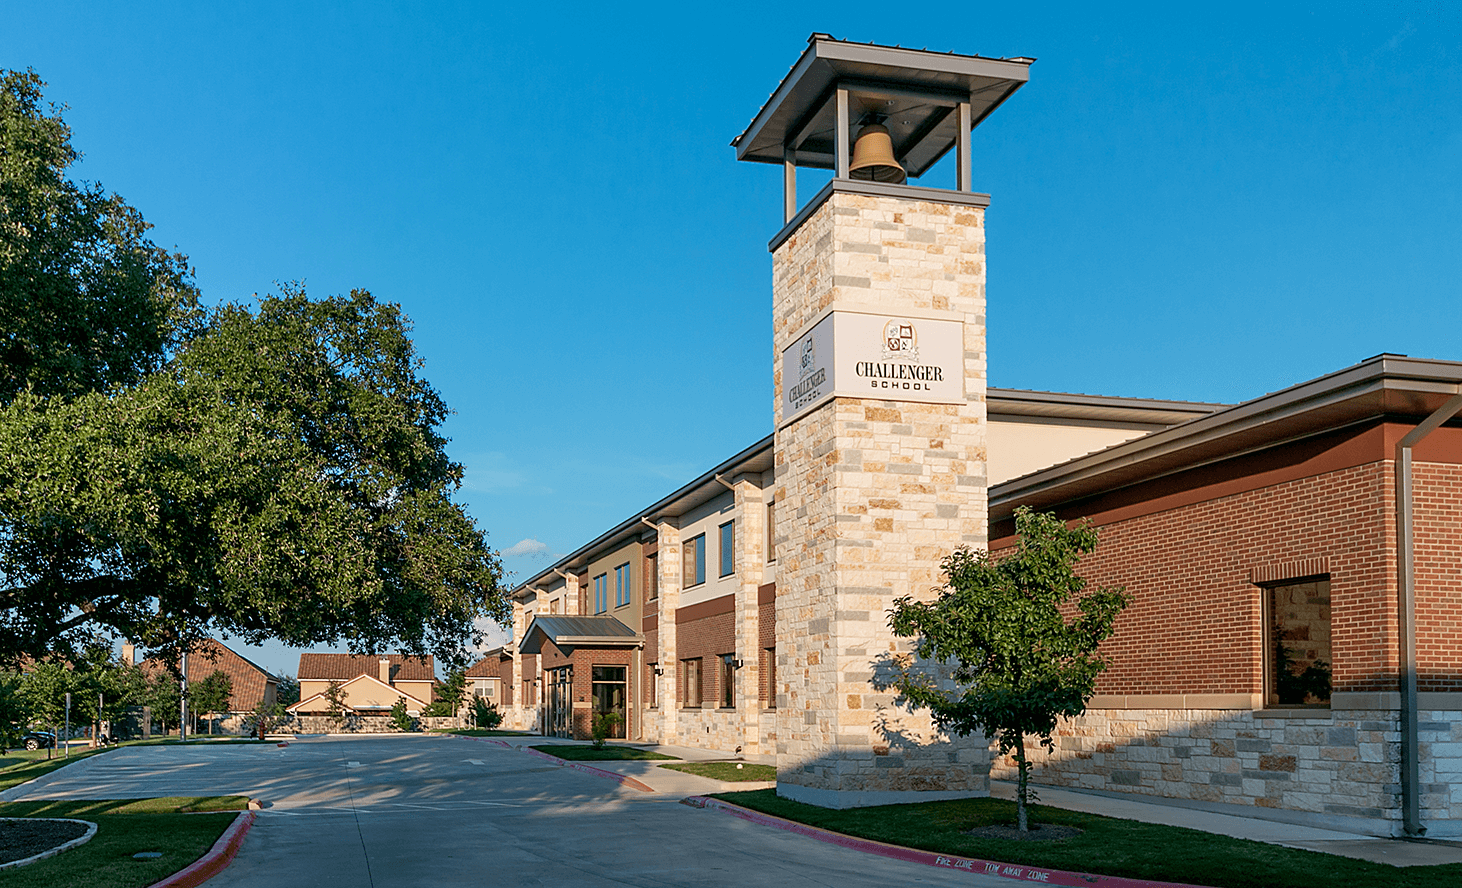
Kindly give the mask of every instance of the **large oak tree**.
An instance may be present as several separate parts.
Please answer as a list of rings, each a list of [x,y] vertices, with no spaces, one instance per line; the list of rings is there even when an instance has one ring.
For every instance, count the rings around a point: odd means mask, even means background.
[[[311,299],[299,286],[244,304],[201,310],[185,258],[152,245],[140,214],[97,186],[73,184],[64,173],[77,156],[58,109],[42,107],[40,82],[32,73],[0,72],[0,608],[0,661],[71,653],[98,632],[126,635],[166,658],[213,631],[297,645],[344,643],[360,651],[394,648],[455,663],[476,635],[475,620],[504,616],[500,562],[455,496],[463,470],[448,458],[438,428],[449,411],[423,377],[403,312],[363,291],[326,299]]]

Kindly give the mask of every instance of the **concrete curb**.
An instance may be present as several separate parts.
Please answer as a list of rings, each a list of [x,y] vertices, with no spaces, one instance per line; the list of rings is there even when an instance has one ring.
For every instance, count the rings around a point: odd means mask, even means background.
[[[703,796],[693,796],[682,800],[683,804],[700,808],[721,810],[746,821],[795,833],[823,842],[889,858],[946,869],[1023,881],[1079,888],[1207,888],[1187,883],[1175,883],[1088,874],[946,855],[854,837],[765,814],[724,801]]]
[[[251,811],[242,811],[209,850],[191,865],[147,887],[150,888],[195,888],[221,872],[231,863],[255,820],[255,814]]]
[[[0,870],[22,866],[52,857],[86,843],[94,837],[98,828],[96,823],[72,818],[7,818],[1,820],[25,820],[60,821],[82,823],[88,825],[88,830],[83,835],[40,853],[26,858],[0,863]]]

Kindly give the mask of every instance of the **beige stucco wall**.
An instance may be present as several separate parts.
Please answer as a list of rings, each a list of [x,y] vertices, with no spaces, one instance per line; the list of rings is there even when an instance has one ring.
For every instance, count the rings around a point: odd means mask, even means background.
[[[1165,426],[1128,423],[1101,424],[1096,422],[1039,417],[1013,417],[991,414],[987,427],[987,468],[990,484],[995,485],[1138,437]]]

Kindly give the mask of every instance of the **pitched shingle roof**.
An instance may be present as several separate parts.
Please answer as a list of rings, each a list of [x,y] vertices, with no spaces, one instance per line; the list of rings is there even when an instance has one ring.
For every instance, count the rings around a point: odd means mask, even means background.
[[[435,681],[434,657],[410,658],[400,654],[379,654],[301,653],[298,675],[299,680],[348,680],[364,674],[379,678],[379,660],[385,658],[391,662],[390,677],[393,681]]]
[[[268,685],[276,680],[264,670],[215,639],[206,639],[192,648],[187,660],[187,677],[190,682],[199,682],[218,670],[230,678],[231,686],[230,711],[249,711],[266,698]],[[149,675],[164,671],[168,668],[160,659],[148,658],[137,665]]]

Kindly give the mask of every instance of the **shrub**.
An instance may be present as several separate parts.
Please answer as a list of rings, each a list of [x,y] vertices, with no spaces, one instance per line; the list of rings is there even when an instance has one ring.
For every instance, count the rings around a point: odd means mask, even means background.
[[[595,716],[592,723],[591,732],[593,743],[596,748],[603,748],[606,740],[613,731],[614,727],[623,723],[624,719],[618,712],[605,712]]]
[[[502,724],[504,717],[493,704],[482,698],[475,698],[473,706],[473,717],[475,725],[479,728],[496,729]]]
[[[399,697],[393,705],[390,714],[391,722],[396,729],[403,732],[410,732],[415,730],[415,722],[407,711],[405,697]]]

